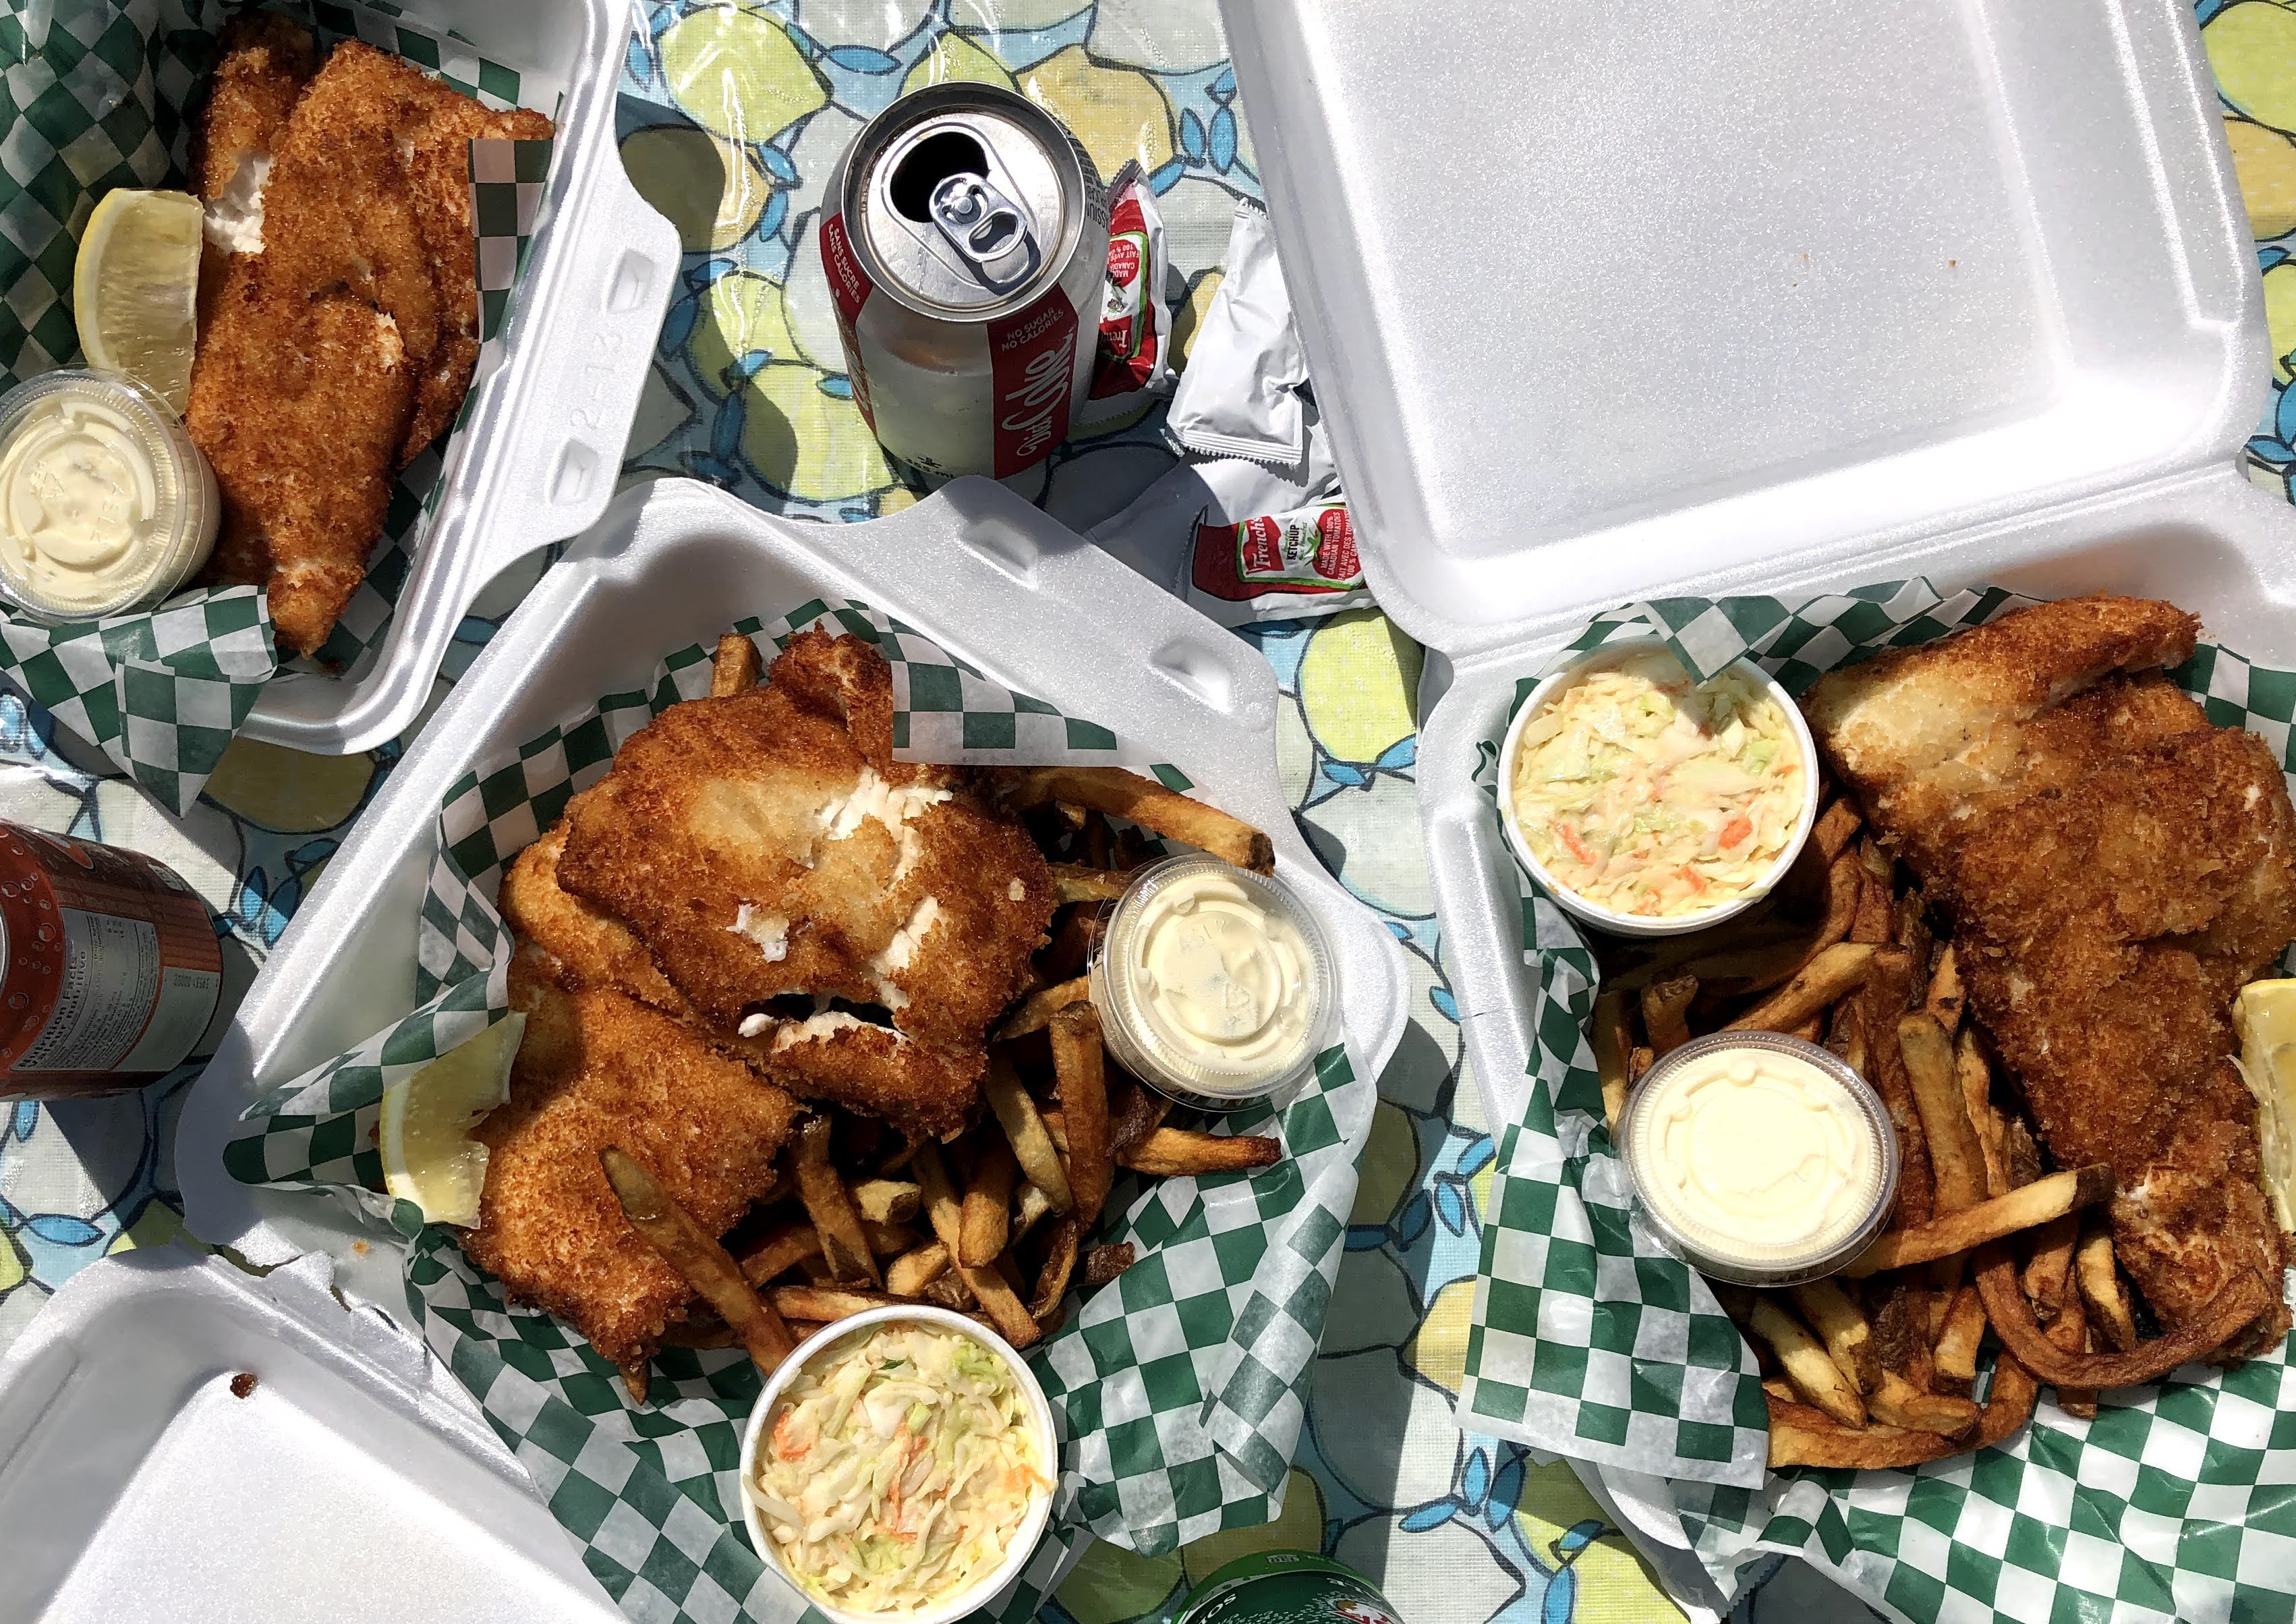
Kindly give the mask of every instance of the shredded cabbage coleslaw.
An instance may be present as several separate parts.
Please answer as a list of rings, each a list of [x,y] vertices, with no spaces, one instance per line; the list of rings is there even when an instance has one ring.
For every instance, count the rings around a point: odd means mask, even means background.
[[[1668,917],[1703,912],[1743,896],[1770,875],[1791,839],[1803,806],[1808,767],[1783,707],[1757,677],[1740,665],[1697,685],[1671,651],[1654,648],[1587,671],[1558,689],[1519,735],[1512,788],[1512,813],[1528,847],[1556,882],[1587,902],[1628,915]]]
[[[934,1325],[894,1322],[866,1327],[817,1354],[780,1397],[743,1485],[790,1574],[813,1596],[849,1612],[898,1617],[952,1598],[994,1572],[1033,1506],[1054,1485],[1026,1390],[1004,1358],[971,1336]]]

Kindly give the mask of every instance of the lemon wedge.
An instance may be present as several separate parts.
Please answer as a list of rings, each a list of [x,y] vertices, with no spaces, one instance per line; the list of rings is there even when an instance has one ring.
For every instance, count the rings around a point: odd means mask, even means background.
[[[488,1157],[488,1148],[470,1136],[470,1131],[488,1111],[508,1101],[511,1071],[527,1017],[515,1012],[426,1065],[383,1095],[378,1135],[387,1192],[420,1206],[427,1221],[470,1227],[477,1224]]]
[[[2258,1126],[2264,1180],[2282,1229],[2296,1234],[2296,980],[2281,979],[2252,982],[2242,989],[2234,1006],[2234,1024],[2243,1047],[2238,1062],[2244,1079],[2259,1102]]]
[[[187,406],[193,357],[202,224],[200,201],[182,193],[118,188],[101,198],[83,231],[74,271],[73,304],[80,345],[87,365],[125,374],[148,386],[180,414]]]

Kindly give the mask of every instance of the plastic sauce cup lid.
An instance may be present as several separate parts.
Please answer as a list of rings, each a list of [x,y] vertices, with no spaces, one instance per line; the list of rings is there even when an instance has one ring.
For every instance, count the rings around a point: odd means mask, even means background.
[[[1784,1034],[1759,1031],[1718,1032],[1691,1041],[1661,1058],[1636,1085],[1620,1118],[1614,1138],[1634,1188],[1639,1214],[1664,1245],[1704,1274],[1737,1284],[1759,1286],[1786,1286],[1834,1273],[1856,1258],[1883,1227],[1893,1207],[1899,1180],[1899,1151],[1895,1128],[1877,1092],[1852,1068],[1825,1048]],[[1733,1251],[1721,1237],[1709,1234],[1691,1234],[1669,1220],[1663,1202],[1653,1199],[1656,1125],[1651,1119],[1667,1081],[1694,1062],[1728,1050],[1789,1055],[1808,1063],[1842,1087],[1861,1122],[1875,1161],[1876,1177],[1863,1218],[1846,1232],[1814,1246],[1800,1248],[1751,1246]]]
[[[1203,855],[1187,855],[1148,865],[1136,873],[1123,895],[1113,904],[1090,968],[1091,997],[1102,1017],[1104,1040],[1117,1060],[1144,1081],[1185,1104],[1218,1111],[1257,1103],[1309,1076],[1334,1003],[1331,956],[1315,919],[1283,882]],[[1152,1007],[1154,988],[1142,963],[1148,932],[1167,912],[1153,906],[1171,888],[1206,877],[1234,888],[1258,911],[1287,927],[1299,945],[1298,975],[1285,997],[1306,1006],[1298,1038],[1233,1065],[1205,1055],[1206,1046],[1185,1045]]]
[[[5,532],[16,521],[4,504],[0,503],[0,595],[35,619],[51,622],[82,621],[157,605],[179,589],[208,559],[215,541],[222,508],[213,471],[173,410],[146,386],[122,375],[87,368],[60,368],[32,378],[0,397],[0,466],[31,415],[44,403],[60,396],[86,398],[124,424],[130,442],[151,465],[155,544],[144,548],[115,592],[100,598],[69,599],[57,596],[25,573],[17,556],[19,542]]]

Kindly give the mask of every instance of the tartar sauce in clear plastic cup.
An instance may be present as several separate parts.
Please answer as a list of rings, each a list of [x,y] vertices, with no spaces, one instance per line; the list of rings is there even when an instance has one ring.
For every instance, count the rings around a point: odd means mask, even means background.
[[[220,500],[212,472],[173,410],[144,385],[124,376],[82,368],[65,368],[40,374],[0,398],[0,595],[38,619],[55,622],[84,620],[156,606],[181,588],[210,554],[219,522]]]
[[[1878,1095],[1851,1067],[1824,1048],[1783,1034],[1726,1031],[1693,1040],[1663,1057],[1637,1084],[1620,1117],[1617,1139],[1643,1213],[1663,1242],[1702,1272],[1742,1284],[1784,1285],[1819,1277],[1849,1264],[1885,1223],[1896,1194],[1899,1160],[1895,1129]]]
[[[1209,857],[1191,854],[1137,870],[1112,909],[1090,970],[1090,989],[1110,1052],[1128,1071],[1179,1103],[1207,1111],[1232,1111],[1284,1092],[1311,1074],[1334,1001],[1329,952],[1313,918],[1282,882]]]

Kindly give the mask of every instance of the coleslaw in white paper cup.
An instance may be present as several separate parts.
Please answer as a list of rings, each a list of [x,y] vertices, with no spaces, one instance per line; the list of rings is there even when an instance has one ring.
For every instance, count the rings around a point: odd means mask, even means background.
[[[1819,808],[1816,746],[1798,705],[1781,685],[1750,660],[1741,660],[1693,691],[1702,694],[1726,677],[1775,703],[1784,715],[1777,738],[1754,742],[1771,744],[1774,753],[1762,759],[1762,772],[1787,742],[1798,754],[1799,781],[1790,821],[1776,820],[1787,803],[1771,791],[1788,787],[1783,782],[1752,791],[1757,816],[1745,819],[1751,839],[1759,841],[1767,819],[1779,836],[1775,849],[1751,881],[1734,884],[1726,896],[1710,905],[1668,913],[1623,911],[1587,896],[1535,851],[1522,826],[1526,809],[1518,806],[1518,762],[1527,748],[1526,728],[1554,709],[1590,677],[1614,674],[1662,653],[1682,677],[1689,676],[1660,639],[1649,638],[1611,644],[1593,651],[1540,681],[1518,707],[1502,742],[1496,785],[1503,827],[1515,857],[1562,908],[1601,931],[1628,937],[1670,936],[1706,929],[1742,913],[1767,896],[1791,866],[1806,841]],[[1654,818],[1668,811],[1654,798],[1661,790],[1671,795],[1698,770],[1742,775],[1749,748],[1697,750],[1679,763],[1649,758],[1650,737],[1636,738],[1636,750],[1614,751],[1605,760],[1611,768],[1621,762],[1652,779],[1648,788]],[[1738,720],[1719,734],[1706,734],[1669,707],[1638,720],[1654,724],[1644,732],[1699,740],[1746,735]],[[1686,831],[1690,825],[1680,822],[1649,831],[1655,847]],[[1697,759],[1719,753],[1729,757],[1718,763]],[[1629,794],[1645,786],[1628,782],[1622,788]],[[1731,825],[1725,821],[1713,833],[1721,839]],[[1718,808],[1727,790],[1716,790],[1713,797]]]
[[[1048,1400],[1020,1354],[994,1332],[953,1311],[922,1304],[888,1306],[826,1325],[800,1343],[767,1380],[745,1427],[742,1455],[742,1514],[751,1543],[762,1559],[832,1624],[954,1624],[1004,1590],[1029,1560],[1047,1523],[1058,1471],[1058,1440]],[[891,1470],[927,1486],[954,1472],[962,1489],[992,1471],[1034,1480],[1009,1491],[1023,1502],[1017,1519],[1000,1524],[1001,1550],[993,1562],[956,1561],[977,1539],[955,1539],[944,1554],[959,1571],[912,1603],[895,1596],[881,1606],[841,1606],[820,1575],[802,1573],[791,1545],[827,1546],[835,1534],[877,1524],[873,1508],[890,1505],[897,1533],[873,1534],[853,1548],[862,1577],[891,1578],[921,1543],[927,1552],[946,1500],[908,1513],[898,1486],[890,1496],[870,1492],[873,1474]],[[857,1362],[872,1344],[913,1363],[906,1377],[897,1365]],[[779,1537],[800,1518],[824,1535],[809,1542]],[[991,1437],[990,1450],[960,1462],[967,1440]],[[923,1340],[898,1349],[882,1333],[923,1333]],[[796,1496],[817,1497],[821,1506],[800,1504]],[[950,1352],[950,1366],[936,1363],[941,1349]],[[840,1453],[808,1459],[824,1446]],[[984,1374],[982,1355],[999,1368]],[[834,1378],[857,1374],[849,1388]]]

